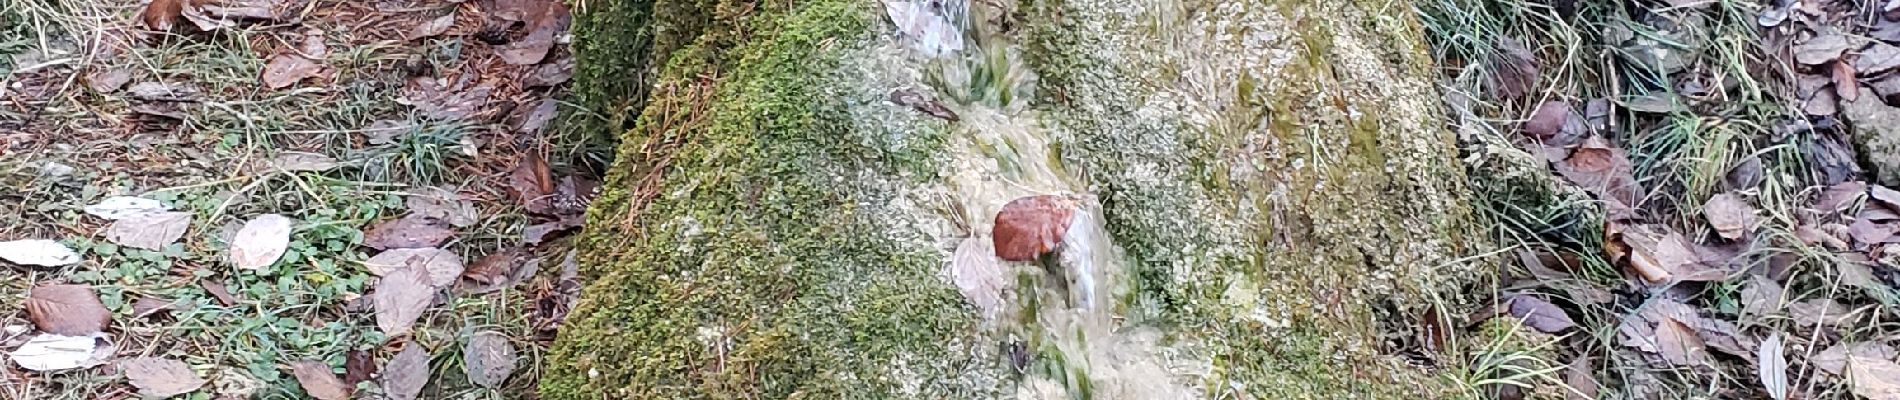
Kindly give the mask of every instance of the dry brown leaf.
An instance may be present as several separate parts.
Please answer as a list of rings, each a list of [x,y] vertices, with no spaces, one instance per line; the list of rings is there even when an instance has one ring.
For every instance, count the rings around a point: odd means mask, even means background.
[[[198,376],[188,365],[181,361],[149,357],[122,360],[118,365],[132,385],[140,389],[139,393],[145,397],[165,398],[195,391],[207,382]]]
[[[301,56],[293,54],[279,54],[272,58],[263,70],[261,79],[268,89],[282,89],[293,85],[306,78],[320,76],[321,66],[315,62]]]
[[[1833,264],[1840,278],[1842,283],[1857,287],[1878,290],[1887,287],[1874,274],[1872,269],[1869,265],[1851,260],[1845,260]]]
[[[1858,82],[1856,72],[1850,64],[1845,62],[1836,62],[1832,64],[1831,73],[1831,78],[1834,84],[1837,96],[1844,101],[1851,102],[1856,101],[1862,92]]]
[[[1852,392],[1864,398],[1871,400],[1900,400],[1900,364],[1890,360],[1869,360],[1855,359],[1847,365],[1848,372],[1847,376]]]
[[[1759,185],[1763,180],[1763,165],[1759,157],[1751,154],[1736,163],[1724,176],[1724,182],[1730,190],[1749,190]]]
[[[162,299],[154,297],[142,297],[133,304],[133,318],[145,318],[174,308],[178,303],[175,301]]]
[[[1655,326],[1657,353],[1674,366],[1693,366],[1712,365],[1713,361],[1707,351],[1706,346],[1696,333],[1688,327],[1675,319],[1664,319]]]
[[[558,101],[551,98],[538,102],[534,107],[521,109],[516,130],[520,133],[532,133],[539,132],[558,115]]]
[[[1539,106],[1521,128],[1524,133],[1546,146],[1568,146],[1578,143],[1589,131],[1587,120],[1577,113],[1569,103],[1558,101],[1546,101]]]
[[[411,267],[392,272],[382,277],[375,286],[370,296],[375,308],[377,326],[388,336],[393,337],[408,333],[416,321],[433,301],[436,289],[430,283],[430,278],[424,269]]]
[[[345,387],[354,388],[356,384],[367,380],[378,371],[372,356],[368,351],[358,350],[352,350],[346,353],[345,362],[345,372],[343,378]]]
[[[1495,43],[1499,51],[1491,58],[1489,70],[1494,71],[1493,86],[1499,97],[1506,99],[1520,98],[1533,91],[1541,72],[1534,55],[1522,41],[1516,38],[1501,35]]]
[[[1056,249],[1061,243],[1071,224],[1077,205],[1074,200],[1058,195],[1043,195],[1018,198],[1007,203],[996,216],[992,233],[993,246],[998,257],[1007,261],[1031,261]]]
[[[549,2],[544,10],[529,25],[527,35],[520,39],[502,46],[498,53],[505,62],[515,65],[528,65],[540,63],[554,46],[557,36],[566,31],[571,19],[568,7],[563,2]]]
[[[1742,310],[1741,315],[1748,317],[1758,317],[1779,312],[1784,290],[1777,282],[1759,275],[1751,275],[1750,281],[1745,285],[1740,295]]]
[[[429,20],[421,23],[414,27],[408,34],[406,40],[413,40],[438,36],[443,34],[449,30],[455,23],[456,17],[454,13],[450,13]]]
[[[1837,344],[1815,354],[1808,359],[1809,364],[1819,370],[1836,375],[1846,374],[1848,363],[1864,360],[1892,360],[1896,354],[1895,349],[1886,344],[1878,342],[1855,342]]]
[[[1519,319],[1524,325],[1540,332],[1557,334],[1576,326],[1575,322],[1560,308],[1553,304],[1535,296],[1525,295],[1514,295],[1506,299],[1511,315]]]
[[[463,277],[482,285],[496,285],[506,283],[514,276],[515,272],[522,264],[522,259],[526,252],[522,247],[510,247],[485,256],[477,260],[464,271]]]
[[[1854,60],[1853,65],[1854,69],[1863,74],[1877,74],[1900,66],[1900,48],[1886,43],[1876,42],[1861,51],[1859,57]]]
[[[1583,141],[1563,162],[1555,163],[1557,172],[1580,187],[1604,200],[1612,202],[1619,206],[1632,207],[1637,206],[1642,194],[1642,189],[1633,176],[1633,167],[1626,154],[1622,149],[1613,147],[1602,136],[1591,136]]]
[[[1882,185],[1869,185],[1869,197],[1890,209],[1900,209],[1900,192]]]
[[[1865,244],[1873,244],[1882,243],[1893,236],[1896,231],[1900,229],[1892,224],[1875,222],[1872,218],[1863,218],[1857,220],[1848,227],[1850,236],[1854,238],[1857,242]]]
[[[1620,243],[1626,246],[1629,267],[1648,282],[1657,283],[1672,281],[1702,281],[1719,280],[1726,276],[1726,271],[1718,268],[1712,268],[1702,262],[1702,258],[1691,244],[1680,234],[1660,225],[1625,225],[1619,232]]]
[[[292,229],[292,222],[289,218],[275,214],[266,214],[255,217],[243,225],[230,244],[229,257],[233,264],[242,269],[258,269],[272,265],[281,258],[288,248],[290,234]]]
[[[348,400],[354,386],[347,385],[335,375],[330,366],[320,361],[312,360],[303,360],[292,363],[293,373],[303,390],[310,396],[319,400]]]
[[[443,221],[414,215],[410,215],[399,219],[383,221],[372,226],[364,232],[364,245],[381,250],[409,248],[421,248],[438,246],[454,236],[455,232]]]
[[[1858,313],[1854,310],[1831,299],[1811,299],[1794,303],[1785,306],[1794,322],[1804,326],[1808,326],[1818,323],[1824,326],[1838,326],[1856,318]]]
[[[412,268],[420,268],[426,271],[431,285],[438,288],[453,284],[464,272],[464,262],[461,256],[451,251],[430,247],[423,248],[391,249],[378,254],[365,261],[364,265],[373,274],[386,277],[392,273]]]
[[[1593,375],[1594,371],[1593,361],[1589,356],[1575,358],[1566,368],[1565,377],[1565,384],[1575,391],[1565,391],[1565,400],[1594,400],[1598,398],[1600,390],[1600,384]]]
[[[456,227],[465,227],[472,226],[479,221],[479,211],[468,201],[457,192],[446,188],[430,186],[422,188],[409,194],[405,199],[405,206],[410,214],[445,221]]]
[[[1755,208],[1733,193],[1722,193],[1711,198],[1704,205],[1703,214],[1711,226],[1720,236],[1731,240],[1740,238],[1755,226],[1756,221]]]
[[[545,160],[536,153],[528,152],[510,173],[510,186],[520,202],[527,211],[537,213],[547,213],[553,209],[551,198],[555,190],[555,182],[551,175],[548,165]]]
[[[335,168],[340,165],[335,158],[323,154],[302,152],[283,152],[270,160],[266,167],[287,172],[320,172]]]
[[[574,216],[566,216],[553,221],[528,226],[523,229],[522,236],[523,243],[532,245],[541,243],[548,239],[548,235],[553,235],[565,232],[583,225],[584,221],[582,218]]]
[[[235,305],[238,301],[234,296],[230,294],[226,286],[222,283],[211,280],[204,280],[199,282],[201,287],[205,289],[210,294],[223,306],[230,306]]]
[[[109,226],[105,236],[110,242],[129,247],[150,250],[161,250],[180,239],[189,228],[192,217],[191,212],[152,212],[119,219]]]
[[[90,287],[82,285],[55,284],[38,286],[32,289],[24,302],[28,318],[40,331],[65,336],[85,336],[100,332],[110,325],[111,314]]]
[[[500,387],[514,371],[517,361],[516,350],[505,335],[495,332],[480,332],[470,338],[463,351],[465,372],[471,382],[479,386],[492,389]]]
[[[184,0],[153,0],[139,15],[140,22],[149,29],[156,31],[168,31],[172,29],[175,23],[181,16]]]
[[[1840,34],[1824,34],[1798,44],[1794,48],[1794,55],[1797,62],[1809,65],[1820,65],[1837,60],[1846,51],[1856,46],[1856,41]]]
[[[1819,228],[1804,225],[1797,227],[1794,233],[1797,238],[1803,241],[1803,243],[1811,246],[1816,245],[1823,246],[1832,250],[1845,250],[1849,248],[1849,244],[1837,236]],[[1846,229],[1844,225],[1841,229]]]
[[[576,62],[572,57],[563,57],[559,60],[540,65],[529,75],[523,79],[522,84],[529,88],[550,87],[564,83],[571,79]]]
[[[380,380],[386,394],[393,400],[415,400],[429,380],[430,371],[429,364],[431,356],[418,343],[410,343],[384,366],[382,375]]]
[[[960,121],[960,116],[946,106],[939,100],[913,90],[900,88],[891,92],[889,98],[892,103],[904,106],[933,117],[952,122]]]

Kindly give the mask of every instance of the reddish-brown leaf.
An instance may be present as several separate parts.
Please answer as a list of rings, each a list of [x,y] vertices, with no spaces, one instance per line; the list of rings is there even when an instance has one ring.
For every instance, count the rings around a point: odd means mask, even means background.
[[[1555,164],[1557,172],[1580,187],[1604,200],[1626,207],[1635,207],[1642,196],[1642,189],[1633,176],[1633,167],[1626,154],[1622,149],[1613,147],[1602,136],[1593,136],[1586,139],[1562,162]]]
[[[519,162],[509,175],[509,183],[521,204],[530,212],[539,213],[548,213],[552,208],[552,195],[555,191],[555,182],[551,175],[547,162],[535,152],[528,152]]]
[[[85,336],[100,332],[111,323],[111,314],[90,287],[82,285],[57,284],[40,286],[31,290],[24,304],[28,317],[40,331],[67,336]]]
[[[177,302],[153,297],[142,297],[133,304],[133,314],[134,318],[145,318],[160,313],[165,312],[176,306]]]
[[[369,352],[361,350],[352,350],[346,353],[345,364],[345,372],[343,378],[346,387],[355,387],[357,383],[366,381],[377,372],[377,367],[372,356]]]
[[[571,21],[571,17],[568,7],[562,2],[547,2],[549,3],[539,16],[530,21],[528,34],[520,39],[502,46],[498,53],[505,62],[516,65],[528,65],[540,63],[554,46],[557,36],[566,30]]]
[[[203,280],[199,282],[201,287],[205,289],[210,294],[223,306],[231,306],[237,303],[237,299],[230,293],[225,285],[219,282],[212,280]]]
[[[1077,206],[1075,201],[1061,195],[1043,195],[1018,198],[1006,204],[996,216],[992,234],[993,244],[998,257],[1007,261],[1031,261],[1056,249],[1060,244],[1070,225]]]
[[[509,280],[517,268],[521,265],[522,258],[526,251],[520,247],[511,247],[488,255],[479,259],[464,271],[463,277],[482,285],[494,285],[503,283]]]
[[[318,76],[322,68],[319,64],[301,56],[293,54],[279,54],[271,59],[263,70],[261,79],[268,89],[281,89],[291,86],[304,79]]]
[[[1658,354],[1673,365],[1684,366],[1711,365],[1712,361],[1702,340],[1689,328],[1680,322],[1673,319],[1666,319],[1659,322],[1656,328],[1656,338],[1658,349]]]
[[[1510,99],[1520,98],[1535,90],[1535,86],[1540,75],[1540,69],[1533,54],[1525,44],[1518,39],[1510,37],[1500,37],[1495,41],[1499,50],[1490,61],[1490,70],[1495,72],[1494,79],[1494,89],[1501,98]]]
[[[317,360],[303,360],[292,363],[293,373],[303,389],[310,396],[319,400],[348,400],[354,385],[348,385],[335,375],[329,365]]]
[[[1851,64],[1837,61],[1832,64],[1831,73],[1832,80],[1838,97],[1844,101],[1851,102],[1856,101],[1860,95],[1861,91],[1856,76],[1856,72]]]
[[[183,0],[153,0],[139,15],[140,22],[149,29],[157,31],[170,31],[177,20],[181,17],[183,10]]]
[[[1547,146],[1567,146],[1575,144],[1588,133],[1588,122],[1568,103],[1559,101],[1546,101],[1539,106],[1521,128],[1525,134]]]
[[[364,245],[381,250],[411,248],[436,247],[455,235],[455,232],[442,220],[412,215],[394,220],[387,220],[374,225],[364,232]]]
[[[1867,219],[1863,218],[1856,221],[1849,226],[1849,233],[1857,242],[1865,244],[1873,244],[1882,243],[1891,238],[1898,229],[1892,224],[1876,222],[1871,219]]]
[[[1550,302],[1534,296],[1526,295],[1516,295],[1507,299],[1510,313],[1521,321],[1524,325],[1541,332],[1556,334],[1576,326],[1575,322],[1560,308]]]

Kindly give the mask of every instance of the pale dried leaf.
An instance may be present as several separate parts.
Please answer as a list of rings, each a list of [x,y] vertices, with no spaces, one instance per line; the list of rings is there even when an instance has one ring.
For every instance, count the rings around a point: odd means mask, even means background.
[[[1739,196],[1732,193],[1722,193],[1711,198],[1704,205],[1703,213],[1711,227],[1715,229],[1720,236],[1731,240],[1740,238],[1755,226],[1757,217],[1753,206]]]
[[[319,400],[348,400],[353,387],[346,384],[335,375],[330,366],[322,362],[313,360],[303,360],[292,363],[293,373],[306,394]]]
[[[1788,392],[1787,370],[1788,366],[1784,353],[1781,333],[1775,332],[1760,345],[1757,352],[1757,376],[1770,397],[1775,400],[1786,400]]]
[[[106,238],[113,243],[129,247],[150,250],[160,250],[180,239],[189,228],[193,215],[189,212],[153,212],[120,219],[109,226],[106,232]]]
[[[530,65],[540,63],[556,43],[556,37],[566,31],[571,19],[567,4],[560,2],[550,2],[537,18],[530,22],[528,29],[529,33],[522,38],[501,47],[498,53],[505,62],[515,65]]]
[[[1869,185],[1869,194],[1870,198],[1890,208],[1896,209],[1900,209],[1900,192],[1883,185]]]
[[[454,283],[464,272],[464,262],[461,256],[451,251],[430,247],[427,248],[395,249],[382,252],[364,262],[365,266],[372,274],[386,277],[393,273],[411,268],[420,268],[427,272],[430,285],[439,288]]]
[[[30,239],[0,242],[0,258],[14,264],[53,267],[68,265],[79,262],[82,258],[79,254],[64,245],[52,240]]]
[[[1838,34],[1824,34],[1798,44],[1794,48],[1794,58],[1800,63],[1810,65],[1819,65],[1833,61],[1839,58],[1843,53],[1856,45],[1856,41],[1844,35]]]
[[[1859,57],[1853,63],[1854,69],[1864,74],[1873,74],[1900,67],[1900,48],[1886,43],[1875,42],[1861,52]]]
[[[84,336],[100,332],[111,324],[111,312],[107,310],[95,292],[87,285],[39,285],[31,290],[24,303],[28,318],[42,331],[59,335],[74,336]]]
[[[541,64],[523,80],[522,84],[529,88],[550,87],[565,83],[571,79],[576,62],[570,57],[563,57],[557,61]]]
[[[1825,326],[1837,326],[1855,318],[1858,313],[1854,310],[1831,299],[1810,299],[1787,305],[1787,310],[1796,323],[1806,326],[1818,324]]]
[[[274,169],[289,172],[320,172],[335,168],[340,164],[335,158],[323,154],[300,152],[283,152],[271,160],[269,166]]]
[[[322,68],[319,64],[299,55],[291,54],[280,54],[273,57],[262,71],[262,81],[268,89],[281,89],[291,86],[304,79],[317,76]]]
[[[370,296],[375,308],[377,325],[386,335],[393,337],[408,333],[433,300],[436,288],[432,286],[428,274],[424,269],[412,267],[395,271],[384,276],[379,280]]]
[[[518,118],[519,123],[516,130],[521,133],[533,133],[541,131],[545,126],[557,116],[557,110],[558,102],[553,99],[544,99],[538,103],[535,107],[524,109],[524,111]]]
[[[409,248],[433,247],[441,244],[453,236],[455,232],[442,221],[417,215],[410,215],[399,219],[383,221],[372,226],[364,232],[364,245],[381,250]]]
[[[1666,319],[1657,323],[1656,330],[1657,352],[1665,360],[1676,366],[1689,366],[1712,365],[1713,361],[1707,351],[1706,346],[1702,340],[1695,332],[1685,325],[1673,319]]]
[[[37,371],[55,371],[89,367],[102,364],[110,358],[115,349],[110,343],[101,344],[101,340],[106,338],[104,332],[81,336],[69,336],[45,333],[36,336],[8,354],[11,359],[22,368]]]
[[[1895,356],[1895,349],[1886,344],[1878,342],[1856,342],[1837,344],[1811,356],[1808,360],[1809,364],[1819,370],[1836,375],[1842,375],[1847,373],[1847,368],[1850,363],[1867,360],[1892,360]]]
[[[105,199],[96,204],[86,206],[83,210],[88,214],[108,220],[115,220],[155,212],[167,211],[171,208],[156,200],[127,196],[113,196]]]
[[[286,252],[292,228],[292,222],[289,218],[275,214],[266,214],[255,217],[246,223],[233,238],[229,250],[229,257],[232,263],[241,269],[257,269],[272,265]]]
[[[380,381],[387,395],[394,400],[415,400],[429,380],[430,370],[429,366],[430,356],[426,350],[422,348],[420,344],[410,343],[384,366]]]
[[[346,353],[343,378],[344,386],[352,388],[358,383],[366,381],[378,371],[372,356],[368,351],[358,350],[352,350]]]
[[[471,226],[479,222],[479,212],[472,204],[454,191],[439,187],[430,186],[413,192],[405,198],[405,206],[411,214],[444,221],[455,227],[466,227]]]
[[[118,365],[132,385],[140,389],[140,394],[149,397],[165,398],[195,391],[206,384],[206,380],[198,376],[188,365],[181,361],[150,357],[139,357],[120,361]]]
[[[499,388],[513,372],[516,366],[517,358],[515,349],[506,336],[496,332],[480,332],[470,338],[463,352],[465,372],[471,382],[479,386],[489,388]]]
[[[1572,391],[1565,391],[1565,400],[1594,400],[1598,398],[1600,390],[1600,382],[1593,376],[1594,371],[1593,360],[1589,357],[1576,357],[1566,368],[1565,375],[1565,384],[1570,387]]]
[[[1741,293],[1742,315],[1747,316],[1761,316],[1779,312],[1784,291],[1781,285],[1770,279],[1757,275],[1751,275],[1751,279],[1744,287]]]
[[[108,93],[116,91],[124,87],[131,80],[131,71],[126,68],[112,68],[94,72],[87,77],[87,86],[93,90],[100,93]]]
[[[978,311],[985,318],[994,318],[1004,305],[1004,294],[1013,284],[1011,269],[1001,259],[997,258],[990,242],[977,237],[971,237],[963,240],[956,249],[948,271],[952,281],[961,293]]]

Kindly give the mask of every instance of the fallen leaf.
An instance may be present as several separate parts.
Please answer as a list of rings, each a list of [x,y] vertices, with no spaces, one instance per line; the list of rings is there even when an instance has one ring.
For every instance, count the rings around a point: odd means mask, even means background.
[[[571,216],[566,216],[553,221],[528,226],[523,229],[522,236],[523,243],[532,245],[541,243],[548,239],[548,236],[562,233],[578,227],[582,226],[584,222],[582,218]]]
[[[94,72],[87,77],[86,82],[88,87],[96,92],[103,93],[108,93],[116,91],[125,86],[131,80],[131,70],[124,68],[112,68]]]
[[[571,79],[576,62],[571,58],[564,57],[560,60],[539,65],[527,77],[523,78],[522,84],[529,88],[552,87],[566,82]]]
[[[1847,373],[1848,364],[1861,361],[1878,360],[1892,360],[1896,354],[1895,349],[1886,344],[1878,342],[1855,342],[1837,344],[1808,357],[1809,364],[1819,370],[1836,375],[1842,375]]]
[[[1811,75],[1801,75],[1801,78],[1797,79],[1797,91],[1798,97],[1801,101],[1801,108],[1806,114],[1818,116],[1830,116],[1839,112],[1840,100],[1835,90],[1824,90],[1831,86],[1831,78]]]
[[[1855,287],[1880,290],[1886,287],[1874,274],[1872,269],[1869,265],[1849,260],[1843,260],[1842,262],[1832,263],[1842,283]]]
[[[994,318],[1005,304],[1005,293],[1014,283],[1012,272],[995,253],[992,247],[993,243],[974,236],[962,240],[954,252],[952,260],[949,266],[949,275],[961,294],[986,318]]]
[[[314,60],[321,60],[325,58],[329,55],[329,46],[327,45],[323,31],[314,29],[305,32],[302,44],[298,50],[302,56]]]
[[[551,200],[553,209],[556,214],[567,215],[582,215],[594,199],[599,196],[600,183],[594,180],[570,175],[563,178],[556,188]]]
[[[465,227],[472,226],[479,221],[479,212],[472,204],[455,191],[439,187],[430,186],[410,193],[405,199],[405,206],[410,214],[445,221],[456,227]]]
[[[23,368],[36,371],[55,371],[90,367],[105,363],[117,349],[109,343],[101,343],[106,337],[104,333],[97,333],[81,336],[69,336],[47,333],[36,336],[8,354],[13,361]]]
[[[150,357],[141,357],[119,361],[118,366],[133,386],[140,389],[139,393],[147,397],[164,398],[192,392],[205,385],[207,381],[196,374],[188,365],[181,361]]]
[[[1788,391],[1787,370],[1788,366],[1785,358],[1781,335],[1779,332],[1775,332],[1759,346],[1757,353],[1758,362],[1756,366],[1757,376],[1771,398],[1775,400],[1786,400]]]
[[[1656,340],[1659,355],[1674,366],[1691,366],[1712,365],[1713,361],[1710,357],[1702,340],[1695,333],[1682,323],[1672,319],[1666,319],[1659,322],[1656,328]]]
[[[156,103],[138,103],[131,106],[130,111],[138,115],[146,115],[160,117],[178,121],[186,121],[190,116],[180,107],[178,103],[170,102],[158,102]]]
[[[1890,224],[1875,222],[1875,220],[1870,218],[1862,218],[1857,220],[1849,226],[1849,233],[1857,242],[1865,244],[1871,244],[1882,243],[1892,236],[1900,228]]]
[[[219,0],[198,3],[206,16],[219,18],[227,20],[275,20],[280,17],[273,9],[283,0]]]
[[[220,304],[227,307],[238,303],[238,299],[229,293],[228,288],[222,283],[212,280],[203,280],[199,282],[201,287],[214,297]]]
[[[1868,360],[1854,359],[1847,364],[1847,379],[1851,385],[1850,390],[1861,397],[1872,400],[1893,400],[1900,399],[1900,364],[1887,359],[1874,359]]]
[[[1527,326],[1540,332],[1554,334],[1562,332],[1576,326],[1575,322],[1560,308],[1538,297],[1526,295],[1514,295],[1507,299],[1510,314],[1517,318]]]
[[[484,256],[468,267],[463,273],[463,277],[482,285],[495,285],[505,283],[513,277],[515,272],[521,265],[525,250],[520,247],[510,247]]]
[[[37,326],[40,331],[67,336],[84,336],[100,332],[110,325],[111,314],[90,287],[82,285],[55,284],[35,287],[29,293],[24,303],[28,318]]]
[[[283,152],[270,160],[268,167],[285,172],[320,172],[335,168],[340,165],[335,158],[323,154],[300,152]]]
[[[77,253],[64,245],[52,240],[31,239],[0,242],[0,258],[15,264],[52,267],[74,264],[81,260],[81,256]]]
[[[1860,181],[1847,181],[1827,187],[1817,197],[1814,203],[1814,209],[1826,212],[1839,212],[1845,210],[1860,198],[1863,194],[1867,193],[1867,183]]]
[[[85,213],[108,220],[116,220],[133,216],[170,210],[170,208],[157,200],[128,196],[113,196],[105,199],[98,203],[84,207]]]
[[[519,118],[516,130],[521,133],[534,133],[539,132],[558,115],[558,101],[551,99],[544,99],[531,108],[526,108]]]
[[[1821,65],[1838,59],[1845,51],[1856,46],[1854,42],[1844,35],[1836,34],[1825,34],[1810,39],[1794,46],[1794,58],[1800,63],[1810,65]]]
[[[157,31],[170,31],[183,12],[183,0],[153,0],[145,9],[140,12],[139,19],[142,24],[149,29]]]
[[[306,78],[319,76],[321,66],[315,62],[301,56],[293,54],[280,54],[273,57],[264,68],[262,74],[262,81],[268,89],[282,89],[293,85]]]
[[[472,335],[463,351],[465,372],[471,382],[479,386],[492,389],[499,388],[513,372],[516,366],[517,358],[515,349],[506,336],[496,332],[483,332]]]
[[[1854,60],[1853,68],[1863,74],[1877,74],[1900,66],[1900,48],[1886,43],[1875,42],[1867,48],[1861,51],[1859,57]]]
[[[370,296],[375,308],[375,315],[378,327],[389,337],[399,336],[409,332],[418,318],[423,314],[434,298],[435,288],[431,283],[428,272],[423,269],[411,267],[392,272],[381,277]]]
[[[429,366],[430,356],[420,344],[410,343],[384,366],[381,378],[381,383],[387,395],[394,400],[415,400],[429,380],[430,370]]]
[[[348,400],[353,388],[353,385],[347,385],[334,374],[330,366],[320,361],[312,360],[300,360],[292,363],[293,373],[303,390],[310,396],[319,400]]]
[[[1041,195],[1017,198],[1004,205],[995,218],[992,234],[993,247],[997,256],[1006,261],[1034,261],[1039,257],[1056,249],[1061,243],[1071,224],[1077,205],[1074,200],[1058,195]]]
[[[131,85],[127,90],[128,94],[139,100],[154,101],[189,101],[195,99],[199,93],[195,88],[182,85],[173,85],[157,82],[139,82]]]
[[[537,213],[546,213],[552,209],[551,196],[554,192],[555,183],[551,176],[548,165],[545,160],[536,153],[530,152],[525,155],[511,172],[509,183],[517,198],[527,211]]]
[[[1748,155],[1733,166],[1724,176],[1724,182],[1730,190],[1749,190],[1759,185],[1764,180],[1763,165],[1758,156]]]
[[[1658,225],[1626,225],[1616,235],[1618,242],[1627,246],[1627,260],[1630,268],[1648,282],[1657,283],[1672,281],[1707,281],[1723,279],[1727,271],[1705,265],[1690,243],[1680,234]]]
[[[1576,358],[1566,367],[1565,384],[1575,391],[1566,391],[1565,400],[1594,400],[1598,398],[1600,390],[1600,384],[1593,375],[1594,369],[1592,358],[1586,356],[1581,356]]]
[[[1711,198],[1704,204],[1703,213],[1710,225],[1721,237],[1732,240],[1740,238],[1755,226],[1757,217],[1754,208],[1739,196],[1732,193],[1722,193]]]
[[[1857,74],[1851,65],[1845,62],[1835,62],[1830,69],[1831,75],[1830,75],[1835,87],[1837,96],[1843,101],[1852,102],[1856,101],[1862,92],[1858,83]]]
[[[452,12],[426,21],[419,24],[412,29],[407,36],[405,40],[414,40],[433,37],[441,35],[448,31],[454,24],[456,19],[455,14]]]
[[[133,304],[133,318],[145,318],[172,309],[177,304],[175,301],[162,299],[154,297],[142,297]]]
[[[370,352],[360,350],[352,350],[346,353],[345,362],[345,372],[343,377],[344,387],[354,388],[356,384],[367,380],[378,371]]]
[[[960,117],[940,101],[909,89],[897,89],[890,94],[890,101],[896,104],[908,107],[936,118],[952,122],[960,121]]]
[[[1858,313],[1854,310],[1831,299],[1812,299],[1789,304],[1786,308],[1794,322],[1806,326],[1816,324],[1827,326],[1839,326],[1855,318]]]
[[[374,275],[386,277],[395,272],[413,268],[421,268],[427,272],[430,285],[439,288],[454,283],[464,272],[464,263],[461,256],[451,251],[431,247],[421,248],[391,249],[378,254],[365,262],[365,267]]]
[[[1762,316],[1772,314],[1780,311],[1784,290],[1778,283],[1766,277],[1758,275],[1751,275],[1750,281],[1743,288],[1740,295],[1743,316]]]
[[[1515,99],[1523,97],[1533,91],[1540,75],[1540,69],[1534,56],[1526,45],[1519,39],[1507,36],[1499,36],[1495,43],[1498,50],[1490,60],[1490,70],[1494,71],[1493,86],[1498,96],[1504,99]]]
[[[1632,207],[1637,205],[1643,191],[1633,176],[1633,167],[1624,150],[1610,146],[1606,140],[1600,136],[1593,136],[1586,139],[1562,162],[1555,164],[1557,172],[1580,187],[1604,200],[1612,201],[1621,206]]]
[[[1587,120],[1577,113],[1568,103],[1559,101],[1546,101],[1539,106],[1521,128],[1524,133],[1546,146],[1567,146],[1578,143],[1589,132]]]
[[[1687,110],[1685,102],[1678,96],[1672,93],[1654,93],[1624,98],[1620,103],[1624,108],[1634,111],[1649,113],[1670,113]]]
[[[1832,250],[1845,250],[1849,248],[1849,244],[1840,238],[1823,230],[1809,226],[1803,225],[1795,228],[1794,235],[1806,245],[1815,246],[1822,246]],[[1830,224],[1838,226],[1840,224]],[[1845,226],[1841,226],[1844,231]]]
[[[292,222],[289,218],[275,214],[265,214],[253,218],[244,225],[230,243],[229,256],[232,263],[241,269],[257,269],[273,265],[286,252],[292,228]]]
[[[363,244],[379,250],[433,247],[442,244],[456,234],[442,221],[415,215],[410,215],[399,219],[383,221],[372,226],[364,232]]]
[[[524,22],[546,12],[548,2],[541,0],[495,0],[489,3],[484,3],[488,6],[483,9],[490,14],[505,21]]]
[[[106,237],[110,242],[129,247],[157,251],[179,240],[189,228],[193,215],[189,212],[155,212],[119,219],[107,228]]]
[[[556,36],[566,31],[571,19],[567,5],[561,2],[551,2],[541,15],[529,24],[527,36],[500,47],[498,53],[505,62],[515,65],[530,65],[540,63],[554,46]]]
[[[1900,192],[1882,185],[1868,185],[1870,199],[1874,200],[1882,204],[1891,209],[1900,209]]]

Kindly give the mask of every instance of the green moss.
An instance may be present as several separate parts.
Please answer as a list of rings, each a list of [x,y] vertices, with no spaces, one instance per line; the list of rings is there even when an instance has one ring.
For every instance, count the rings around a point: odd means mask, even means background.
[[[824,94],[842,45],[864,41],[871,15],[858,1],[802,1],[789,11],[767,3],[748,13],[722,16],[714,29],[673,57],[656,98],[621,147],[622,163],[636,162],[654,138],[686,136],[660,186],[663,191],[645,210],[630,210],[638,198],[639,168],[617,168],[590,217],[590,232],[583,246],[588,288],[553,349],[541,391],[545,398],[883,398],[910,391],[948,396],[962,389],[934,379],[909,380],[894,371],[915,362],[918,374],[944,375],[943,365],[975,371],[998,368],[991,361],[972,359],[975,350],[953,348],[977,330],[952,287],[916,285],[936,280],[939,254],[886,236],[888,224],[856,207],[888,195],[876,187],[835,180],[860,167],[875,175],[896,176],[908,163],[854,138],[840,100]],[[716,76],[716,90],[703,97],[688,89]]]

